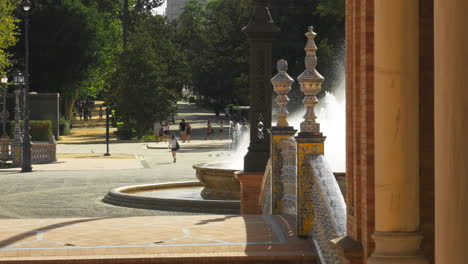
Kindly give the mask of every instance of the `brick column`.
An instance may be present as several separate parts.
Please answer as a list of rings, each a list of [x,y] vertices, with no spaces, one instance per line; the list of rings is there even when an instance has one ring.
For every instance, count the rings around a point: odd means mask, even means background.
[[[420,245],[423,237],[420,230],[419,171],[419,32],[419,1],[409,0],[379,1],[375,0],[375,7],[375,98],[375,227],[376,231],[373,235],[376,247],[367,263],[399,263],[404,264],[421,263],[428,263],[427,259],[423,256]]]
[[[468,71],[468,45],[467,24],[468,2],[464,0],[434,0],[435,22],[435,127],[435,252],[436,264],[468,264],[468,251],[467,247],[468,227],[468,142],[467,136],[468,126],[468,89],[467,85]]]
[[[260,214],[262,213],[259,201],[260,194],[262,181],[264,173],[260,173],[240,171],[235,173],[235,176],[238,180],[240,184],[240,195],[241,193],[240,202],[240,214]]]

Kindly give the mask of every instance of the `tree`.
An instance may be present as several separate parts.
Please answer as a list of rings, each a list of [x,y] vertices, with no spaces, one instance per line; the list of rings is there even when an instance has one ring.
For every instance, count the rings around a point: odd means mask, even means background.
[[[66,117],[71,118],[75,101],[80,93],[91,95],[97,94],[103,87],[105,78],[113,69],[113,62],[120,51],[121,37],[120,32],[121,27],[118,12],[110,2],[104,0],[96,1],[63,0],[59,1],[45,0],[36,5],[31,16],[30,42],[31,58],[30,69],[32,90],[39,92],[57,92],[61,94],[62,110]],[[15,53],[19,58],[23,57],[22,45],[19,45]],[[106,4],[110,6],[110,10],[104,10]]]
[[[192,72],[192,84],[200,94],[229,101],[234,97],[240,99],[244,103],[248,102],[247,92],[248,84],[247,76],[248,66],[248,47],[245,35],[240,30],[247,24],[251,8],[251,1],[245,0],[213,0],[208,2],[205,9],[195,1],[189,1],[183,13],[177,21],[178,27],[178,38],[186,56]]]
[[[7,68],[11,65],[10,60],[10,55],[7,50],[11,46],[15,45],[16,41],[17,41],[16,34],[17,27],[15,23],[18,22],[18,19],[14,17],[13,13],[19,1],[17,0],[2,0],[0,3],[0,76],[3,76],[6,72]]]
[[[342,49],[344,45],[344,13],[340,13],[344,8],[344,0],[271,0],[271,5],[270,10],[276,25],[280,28],[281,32],[278,40],[274,42],[274,47],[273,56],[275,61],[281,58],[288,60],[288,72],[291,76],[296,77],[305,69],[304,62],[304,46],[307,40],[304,35],[308,29],[309,26],[313,26],[318,35],[316,39],[318,50],[317,55],[319,59],[317,69],[328,80],[322,85],[323,91],[329,91],[334,84],[333,80],[339,79],[341,71],[337,69],[344,62]],[[293,91],[292,98],[298,91],[298,86]],[[302,98],[294,98],[297,100],[302,100]],[[330,14],[340,14],[335,16]]]
[[[119,115],[126,124],[136,128],[137,135],[140,139],[146,130],[151,127],[154,122],[166,120],[176,112],[177,92],[176,87],[170,86],[176,83],[177,76],[173,67],[180,65],[177,60],[180,56],[172,43],[174,27],[165,18],[148,14],[140,14],[135,17],[135,21],[130,32],[127,44],[123,52],[118,69],[115,75],[116,80],[114,89],[117,93],[114,99]]]

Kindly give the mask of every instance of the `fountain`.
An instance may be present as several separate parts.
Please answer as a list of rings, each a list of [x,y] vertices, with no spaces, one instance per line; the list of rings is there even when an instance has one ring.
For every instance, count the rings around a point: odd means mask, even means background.
[[[109,192],[104,199],[104,202],[115,205],[138,208],[195,212],[216,213],[239,213],[239,183],[234,177],[234,172],[242,170],[243,166],[243,158],[246,154],[249,143],[249,134],[248,127],[233,123],[232,136],[236,138],[230,156],[234,158],[229,162],[208,163],[196,164],[192,166],[196,171],[196,175],[199,181],[132,186],[117,188]],[[327,138],[327,145],[325,149],[325,156],[330,163],[341,188],[344,190],[345,152],[345,104],[339,100],[331,93],[326,93],[317,108],[317,115],[323,131]],[[292,113],[288,119],[290,124],[295,127],[299,127],[299,123],[303,120],[304,110]],[[341,93],[344,89],[344,83],[341,83],[335,93]]]
[[[233,167],[231,163],[205,163],[201,164],[197,164],[192,166],[196,171],[196,176],[204,188],[201,192],[201,196],[205,199],[220,200],[239,200],[240,196],[240,186],[238,180],[234,177],[234,173],[241,170],[241,169]]]

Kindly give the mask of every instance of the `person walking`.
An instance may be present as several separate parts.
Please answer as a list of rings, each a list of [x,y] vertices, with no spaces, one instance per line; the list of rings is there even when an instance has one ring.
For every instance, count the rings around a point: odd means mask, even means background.
[[[191,124],[188,122],[187,121],[186,132],[186,138],[188,142],[189,144],[190,142],[192,131]]]
[[[213,132],[212,127],[210,120],[208,120],[207,125],[206,133],[206,137],[205,140],[210,139],[211,139],[211,136]]]
[[[183,120],[179,123],[179,129],[181,138],[183,143],[185,143],[186,137],[186,128],[187,122],[186,124],[185,119],[181,119]]]
[[[102,120],[103,118],[103,111],[102,106],[100,106],[99,111],[99,120]]]
[[[219,136],[220,140],[223,140],[224,137],[224,133],[223,128],[224,130],[224,124],[222,118],[220,122],[219,134],[220,134]]]
[[[173,158],[173,162],[176,163],[176,154],[177,152],[180,148],[180,146],[177,140],[175,135],[173,133],[169,142],[168,149],[170,149],[172,153]]]
[[[88,106],[86,104],[84,107],[84,120],[88,120],[89,112]]]

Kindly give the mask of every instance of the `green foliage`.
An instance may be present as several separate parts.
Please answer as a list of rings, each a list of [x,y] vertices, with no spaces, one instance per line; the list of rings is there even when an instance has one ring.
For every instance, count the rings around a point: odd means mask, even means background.
[[[203,95],[216,98],[226,102],[235,102],[239,104],[248,104],[249,100],[248,79],[248,60],[249,52],[247,40],[241,29],[248,24],[253,7],[250,0],[209,0],[205,6],[194,0],[189,0],[182,15],[176,20],[179,48],[184,51],[186,57],[192,73],[192,77],[190,83],[196,91]],[[273,51],[273,64],[271,68],[275,69],[276,61],[281,58],[288,60],[289,67],[288,71],[291,76],[298,76],[304,69],[304,46],[306,41],[305,34],[309,26],[313,26],[318,34],[317,41],[319,61],[318,69],[327,79],[323,86],[323,90],[330,90],[334,84],[333,80],[339,80],[341,72],[338,66],[343,65],[344,23],[344,0],[270,0],[270,11],[275,23],[282,31],[274,42]],[[293,100],[301,101],[300,95],[294,96]]]
[[[195,96],[192,95],[188,97],[188,102],[191,103],[196,103],[196,100]]]
[[[0,76],[3,76],[10,65],[10,55],[7,51],[7,49],[15,44],[17,40],[16,35],[17,25],[18,19],[14,17],[13,12],[15,8],[19,2],[19,0],[1,0],[0,3]]]
[[[316,12],[322,16],[324,17],[326,16],[330,16],[336,18],[337,22],[343,22],[343,21],[345,17],[346,10],[345,9],[345,0],[321,0],[319,4],[317,5]]]
[[[71,121],[66,119],[62,117],[59,121],[59,132],[60,136],[68,135],[70,134],[71,126]]]
[[[177,93],[182,89],[182,84],[177,81],[183,79],[184,71],[184,58],[172,43],[174,27],[164,17],[145,14],[139,14],[130,32],[127,45],[123,52],[118,68],[113,79],[112,98],[118,113],[128,128],[135,128],[138,138],[142,137],[145,130],[151,127],[155,121],[162,121],[167,119],[176,112]]]
[[[31,59],[30,69],[32,90],[39,92],[57,92],[61,94],[63,112],[67,118],[71,118],[74,102],[80,93],[84,95],[96,96],[103,87],[105,78],[115,69],[114,62],[121,50],[121,24],[119,15],[120,6],[109,0],[89,0],[85,1],[75,0],[45,0],[37,3],[31,15],[30,32]],[[18,45],[15,53],[19,58],[23,58],[23,45]]]
[[[49,139],[52,134],[52,121],[50,120],[30,120],[30,132],[31,140],[34,141],[49,141]],[[13,138],[14,136],[14,132],[15,122],[11,120],[11,126],[10,137]]]
[[[317,69],[326,79],[322,87],[322,91],[330,91],[334,84],[334,80],[338,80],[342,71],[338,68],[344,64],[343,52],[344,42],[344,22],[342,18],[344,15],[344,0],[271,0],[271,6],[270,11],[276,25],[280,28],[281,32],[278,40],[274,42],[273,53],[274,62],[281,58],[288,60],[288,72],[291,76],[296,77],[304,71],[304,56],[305,58],[304,47],[307,39],[304,35],[307,31],[309,26],[313,26],[316,33],[318,34],[315,40],[318,47],[317,55],[318,59]],[[291,106],[302,100],[301,96],[297,96],[298,90],[297,88],[292,91],[291,97],[292,101]],[[330,15],[334,12],[342,12],[338,10],[343,10],[342,16],[337,17]],[[343,8],[339,8],[333,4],[341,2]]]
[[[121,124],[123,125],[118,125],[116,135],[119,140],[130,140],[136,136],[136,130],[131,127],[127,125]]]
[[[196,1],[188,1],[183,13],[177,21],[178,43],[182,43],[180,47],[185,52],[192,74],[191,85],[201,94],[222,99],[230,100],[234,97],[245,103],[248,99],[247,94],[248,80],[247,76],[248,66],[248,47],[245,36],[241,31],[248,21],[251,10],[251,0],[214,0],[208,2],[205,9]]]
[[[49,139],[52,134],[52,121],[50,120],[32,120],[34,121],[30,121],[30,133],[32,141],[49,141]]]

